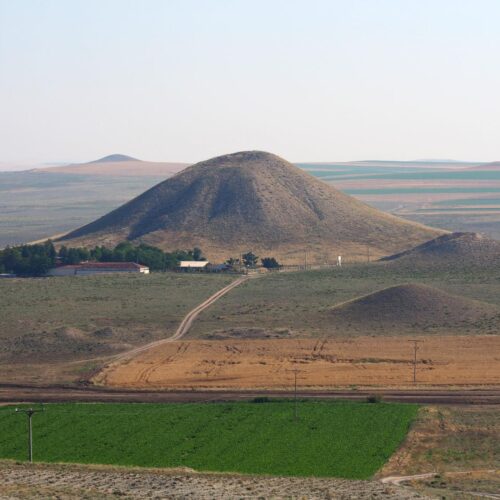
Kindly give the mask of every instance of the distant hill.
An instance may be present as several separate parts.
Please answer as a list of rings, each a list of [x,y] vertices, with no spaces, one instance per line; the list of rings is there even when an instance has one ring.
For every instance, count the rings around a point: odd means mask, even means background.
[[[374,257],[405,249],[442,233],[441,231],[403,220],[376,210],[337,190],[275,155],[258,151],[231,154],[211,159],[189,167],[96,221],[68,234],[63,240],[75,244],[113,244],[125,239],[148,242],[167,249],[201,247],[209,258],[219,260],[251,250],[262,256],[273,255],[285,262],[303,261],[307,250],[309,262],[331,259],[342,253],[346,259],[365,258],[367,245]]]
[[[493,266],[500,265],[500,241],[495,240],[475,233],[457,232],[443,235],[403,252],[381,259],[383,261],[417,267],[450,267],[459,266],[463,267],[486,266]]]
[[[142,161],[135,158],[126,155],[120,154],[113,154],[104,157],[97,160],[92,161],[89,163],[95,163],[112,162],[133,161]]]
[[[419,284],[406,284],[390,287],[333,307],[329,312],[333,328],[348,331],[372,333],[396,334],[406,332],[425,333],[425,330],[438,331],[455,331],[476,330],[481,333],[492,332],[497,332],[500,324],[500,309],[494,305],[449,294],[441,290],[432,287]]]
[[[497,162],[486,163],[471,167],[468,168],[468,170],[500,170],[500,161],[495,161]]]
[[[162,177],[167,178],[185,168],[189,164],[181,163],[157,162],[142,161],[126,155],[118,154],[113,154],[87,163],[75,164],[53,167],[36,169],[36,172],[61,173],[68,174],[111,176],[120,176],[129,177],[133,176],[142,177]]]

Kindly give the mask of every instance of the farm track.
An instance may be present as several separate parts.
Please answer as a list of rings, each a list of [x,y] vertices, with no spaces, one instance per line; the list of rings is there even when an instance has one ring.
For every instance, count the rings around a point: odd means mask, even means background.
[[[5,384],[0,386],[0,403],[45,402],[148,402],[167,403],[190,402],[242,401],[264,396],[272,398],[285,398],[294,396],[291,391],[162,391],[150,391],[116,390],[96,387],[84,388],[56,386],[37,386]],[[308,398],[326,400],[340,399],[351,400],[364,400],[371,395],[378,395],[386,402],[397,402],[442,405],[500,405],[500,388],[486,389],[434,390],[425,389],[405,390],[386,389],[362,390],[334,390],[326,391],[298,390],[297,394],[298,398]]]
[[[197,316],[203,311],[230,291],[248,280],[250,276],[244,276],[232,282],[209,297],[190,311],[183,319],[173,335],[169,337],[152,342],[125,352],[113,357],[113,361],[103,368],[98,374],[93,377],[93,381],[98,381],[99,384],[106,384],[106,374],[109,370],[113,370],[116,366],[123,362],[126,362],[132,358],[142,353],[171,342],[178,341],[187,334]],[[164,363],[171,361],[172,356],[169,357],[154,365],[147,367],[138,374],[138,380],[142,382],[147,382],[151,374],[160,366]],[[178,349],[177,354],[182,354],[190,346],[187,344],[181,344]]]

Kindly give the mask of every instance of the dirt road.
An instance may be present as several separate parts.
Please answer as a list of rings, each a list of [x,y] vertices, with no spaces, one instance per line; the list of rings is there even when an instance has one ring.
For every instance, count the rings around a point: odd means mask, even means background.
[[[140,353],[144,352],[162,345],[168,343],[181,339],[189,330],[193,322],[200,313],[234,288],[238,286],[249,279],[247,275],[234,281],[211,296],[189,312],[182,321],[174,334],[170,337],[152,342],[120,354],[114,358],[114,362],[119,361],[133,357]]]
[[[283,398],[292,397],[294,393],[289,390],[260,391],[256,390],[240,391],[140,391],[91,387],[87,388],[52,386],[37,386],[7,385],[0,385],[0,403],[41,402],[152,402],[163,403],[192,402],[242,401],[264,396],[272,398]],[[336,399],[366,401],[368,396],[377,395],[387,402],[401,402],[426,404],[459,405],[465,404],[484,405],[500,404],[500,387],[488,389],[458,389],[454,390],[434,389],[399,390],[393,389],[349,390],[333,390],[325,391],[299,390],[297,394],[299,398],[310,398],[327,400]]]

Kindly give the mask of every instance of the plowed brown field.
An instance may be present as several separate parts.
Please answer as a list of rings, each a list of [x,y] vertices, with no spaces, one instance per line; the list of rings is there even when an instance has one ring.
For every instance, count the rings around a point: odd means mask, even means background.
[[[111,364],[94,378],[94,382],[114,387],[182,389],[221,388],[289,388],[294,376],[292,370],[298,369],[298,383],[299,387],[370,386],[411,386],[413,375],[413,344],[404,337],[359,337],[354,339],[311,339],[179,341],[166,344],[142,353],[136,357]],[[500,336],[449,336],[431,337],[423,337],[417,356],[417,380],[420,385],[467,385],[500,384]]]

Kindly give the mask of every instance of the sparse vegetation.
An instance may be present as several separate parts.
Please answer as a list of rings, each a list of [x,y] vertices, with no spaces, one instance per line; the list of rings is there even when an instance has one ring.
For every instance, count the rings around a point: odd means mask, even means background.
[[[215,332],[237,330],[241,332],[259,329],[271,332],[285,328],[300,336],[319,336],[332,334],[336,329],[330,310],[336,305],[388,287],[405,283],[421,283],[458,296],[500,306],[500,267],[473,269],[459,267],[455,268],[410,269],[405,267],[390,267],[383,263],[345,265],[341,268],[289,273],[271,273],[257,280],[250,280],[227,295],[199,316],[190,333],[190,337],[210,335]],[[466,333],[494,334],[499,332],[498,318],[478,323]],[[357,333],[352,328],[349,334],[363,335],[371,332],[361,329]],[[397,328],[380,334],[401,334]],[[454,333],[454,328],[444,328],[450,333]],[[340,329],[334,334],[342,336]],[[421,331],[425,335],[433,330]]]
[[[129,275],[88,276],[55,278],[35,278],[0,280],[0,309],[2,313],[2,327],[0,331],[0,355],[2,380],[8,381],[4,371],[8,362],[29,361],[32,367],[30,374],[14,370],[15,376],[37,376],[37,363],[94,357],[101,353],[109,353],[110,346],[115,351],[170,335],[187,312],[216,291],[231,282],[233,278],[227,275],[215,274],[156,273],[147,276]],[[24,313],[29,308],[29,315]]]
[[[47,411],[34,416],[35,459],[39,461],[113,464],[130,466],[167,467],[185,466],[200,470],[241,472],[259,474],[369,478],[384,464],[404,438],[419,408],[414,405],[390,404],[369,405],[365,403],[300,401],[298,421],[293,419],[293,402],[193,404],[47,404]],[[0,408],[0,457],[21,460],[26,459],[26,421],[21,415],[15,414],[12,407]]]

